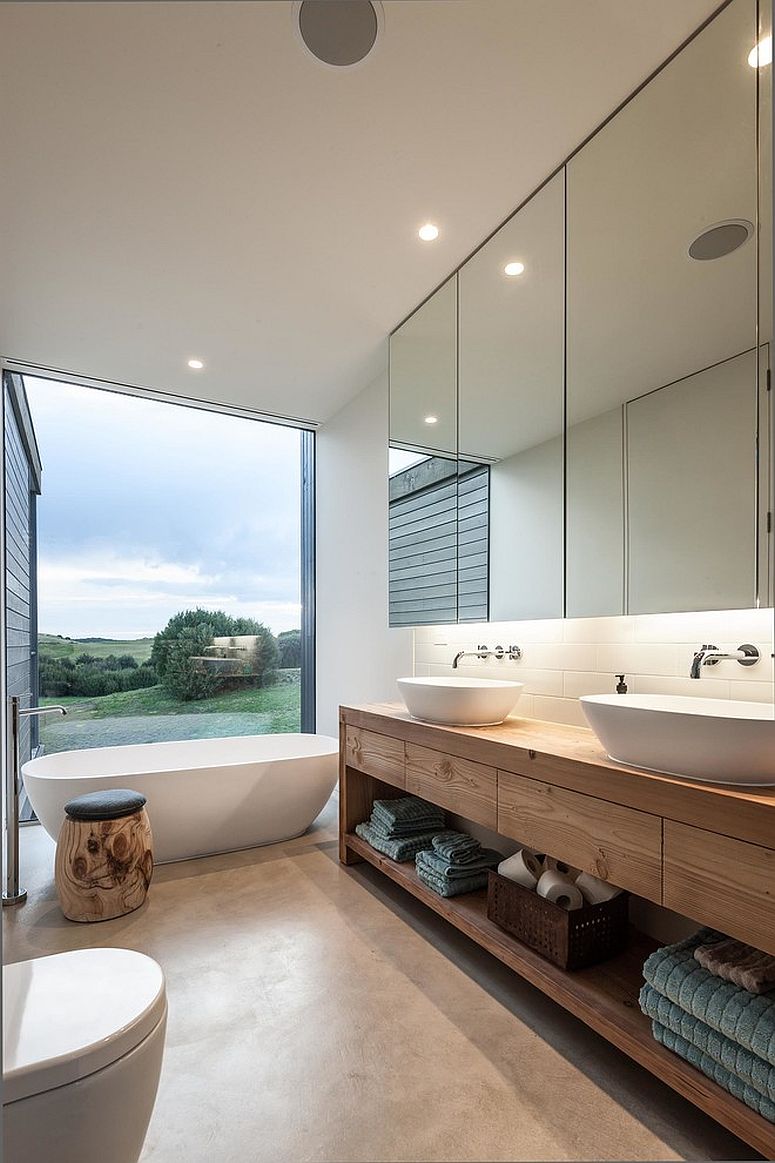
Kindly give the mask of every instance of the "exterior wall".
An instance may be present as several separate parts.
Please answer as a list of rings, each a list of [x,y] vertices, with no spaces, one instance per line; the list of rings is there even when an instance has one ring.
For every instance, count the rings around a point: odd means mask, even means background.
[[[40,489],[40,468],[21,377],[6,374],[4,387],[5,535],[6,695],[20,695],[25,706],[37,702],[37,604],[35,584],[36,558],[36,495]],[[22,723],[21,747],[23,760],[29,758],[37,737],[36,725],[28,719]]]
[[[389,617],[391,626],[411,626],[453,621],[478,621],[487,617],[488,605],[487,581],[488,577],[489,471],[487,466],[477,466],[464,473],[455,461],[434,458],[391,478],[389,486]]]

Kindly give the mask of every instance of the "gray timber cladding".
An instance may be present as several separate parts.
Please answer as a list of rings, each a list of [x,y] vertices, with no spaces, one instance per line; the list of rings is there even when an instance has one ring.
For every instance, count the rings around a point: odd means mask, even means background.
[[[489,467],[478,465],[469,466],[434,456],[390,478],[389,507],[389,621],[392,626],[410,626],[465,621],[484,621],[488,616],[489,478]]]
[[[21,696],[23,707],[37,703],[37,607],[36,584],[36,497],[41,487],[41,468],[24,387],[20,376],[4,373],[4,470],[6,663],[7,694]],[[21,749],[23,761],[30,757],[37,732],[28,718],[22,725]]]

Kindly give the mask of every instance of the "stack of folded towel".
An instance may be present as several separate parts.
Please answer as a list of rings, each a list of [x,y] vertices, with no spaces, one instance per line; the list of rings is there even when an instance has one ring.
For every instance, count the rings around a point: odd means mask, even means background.
[[[682,942],[659,949],[648,958],[644,966],[645,984],[640,995],[641,1010],[652,1019],[652,1028],[655,1039],[690,1063],[768,1120],[775,1123],[775,992],[753,993],[726,979],[731,964],[729,951],[720,957],[711,955],[714,946],[719,950],[726,937],[706,928]],[[702,961],[724,965],[724,977],[706,968]],[[731,960],[743,956],[738,950]],[[746,946],[747,955],[755,952]]]
[[[478,840],[464,833],[452,831],[446,831],[434,836],[429,848],[418,852],[415,859],[418,877],[426,885],[442,897],[450,897],[484,888],[487,883],[488,870],[497,866],[502,858],[501,854],[493,850],[483,848]]]
[[[445,829],[445,820],[443,810],[417,797],[406,796],[394,799],[379,799],[374,801],[370,821],[356,826],[355,833],[378,851],[399,862],[411,861],[423,848],[429,848],[434,837]]]

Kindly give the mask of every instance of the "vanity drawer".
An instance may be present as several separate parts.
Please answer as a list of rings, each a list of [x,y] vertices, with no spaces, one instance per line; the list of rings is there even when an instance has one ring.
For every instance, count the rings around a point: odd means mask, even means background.
[[[494,768],[412,744],[406,744],[406,790],[468,819],[494,829],[497,823],[497,774]]]
[[[775,850],[665,819],[664,904],[669,907],[775,955]]]
[[[345,759],[346,765],[401,788],[405,787],[405,746],[404,741],[362,729],[347,726],[345,737]]]
[[[498,771],[498,832],[518,840],[529,847],[544,852],[657,903],[661,903],[662,859],[662,818],[597,798],[510,773]]]

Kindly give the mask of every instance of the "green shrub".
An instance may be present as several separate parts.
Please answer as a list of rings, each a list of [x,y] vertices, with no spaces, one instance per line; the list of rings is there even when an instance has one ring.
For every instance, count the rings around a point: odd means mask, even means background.
[[[198,668],[193,662],[194,657],[203,655],[207,647],[211,644],[213,636],[207,624],[197,626],[184,626],[175,639],[170,642],[165,654],[165,662],[162,684],[168,692],[182,701],[189,701],[207,698],[214,694],[218,688],[218,681],[216,676]]]
[[[297,668],[301,666],[301,630],[295,629],[280,633],[277,637],[277,643],[279,654],[279,666],[284,669]]]
[[[155,636],[150,662],[161,683],[170,694],[185,701],[206,698],[220,691],[247,684],[266,686],[273,680],[278,657],[277,642],[269,629],[253,619],[233,617],[222,611],[209,611],[200,608],[181,612],[171,618],[166,627]],[[205,656],[215,637],[237,637],[246,635],[257,637],[256,648],[245,656],[245,672],[237,677],[207,671],[206,666],[192,661],[197,657]]]

